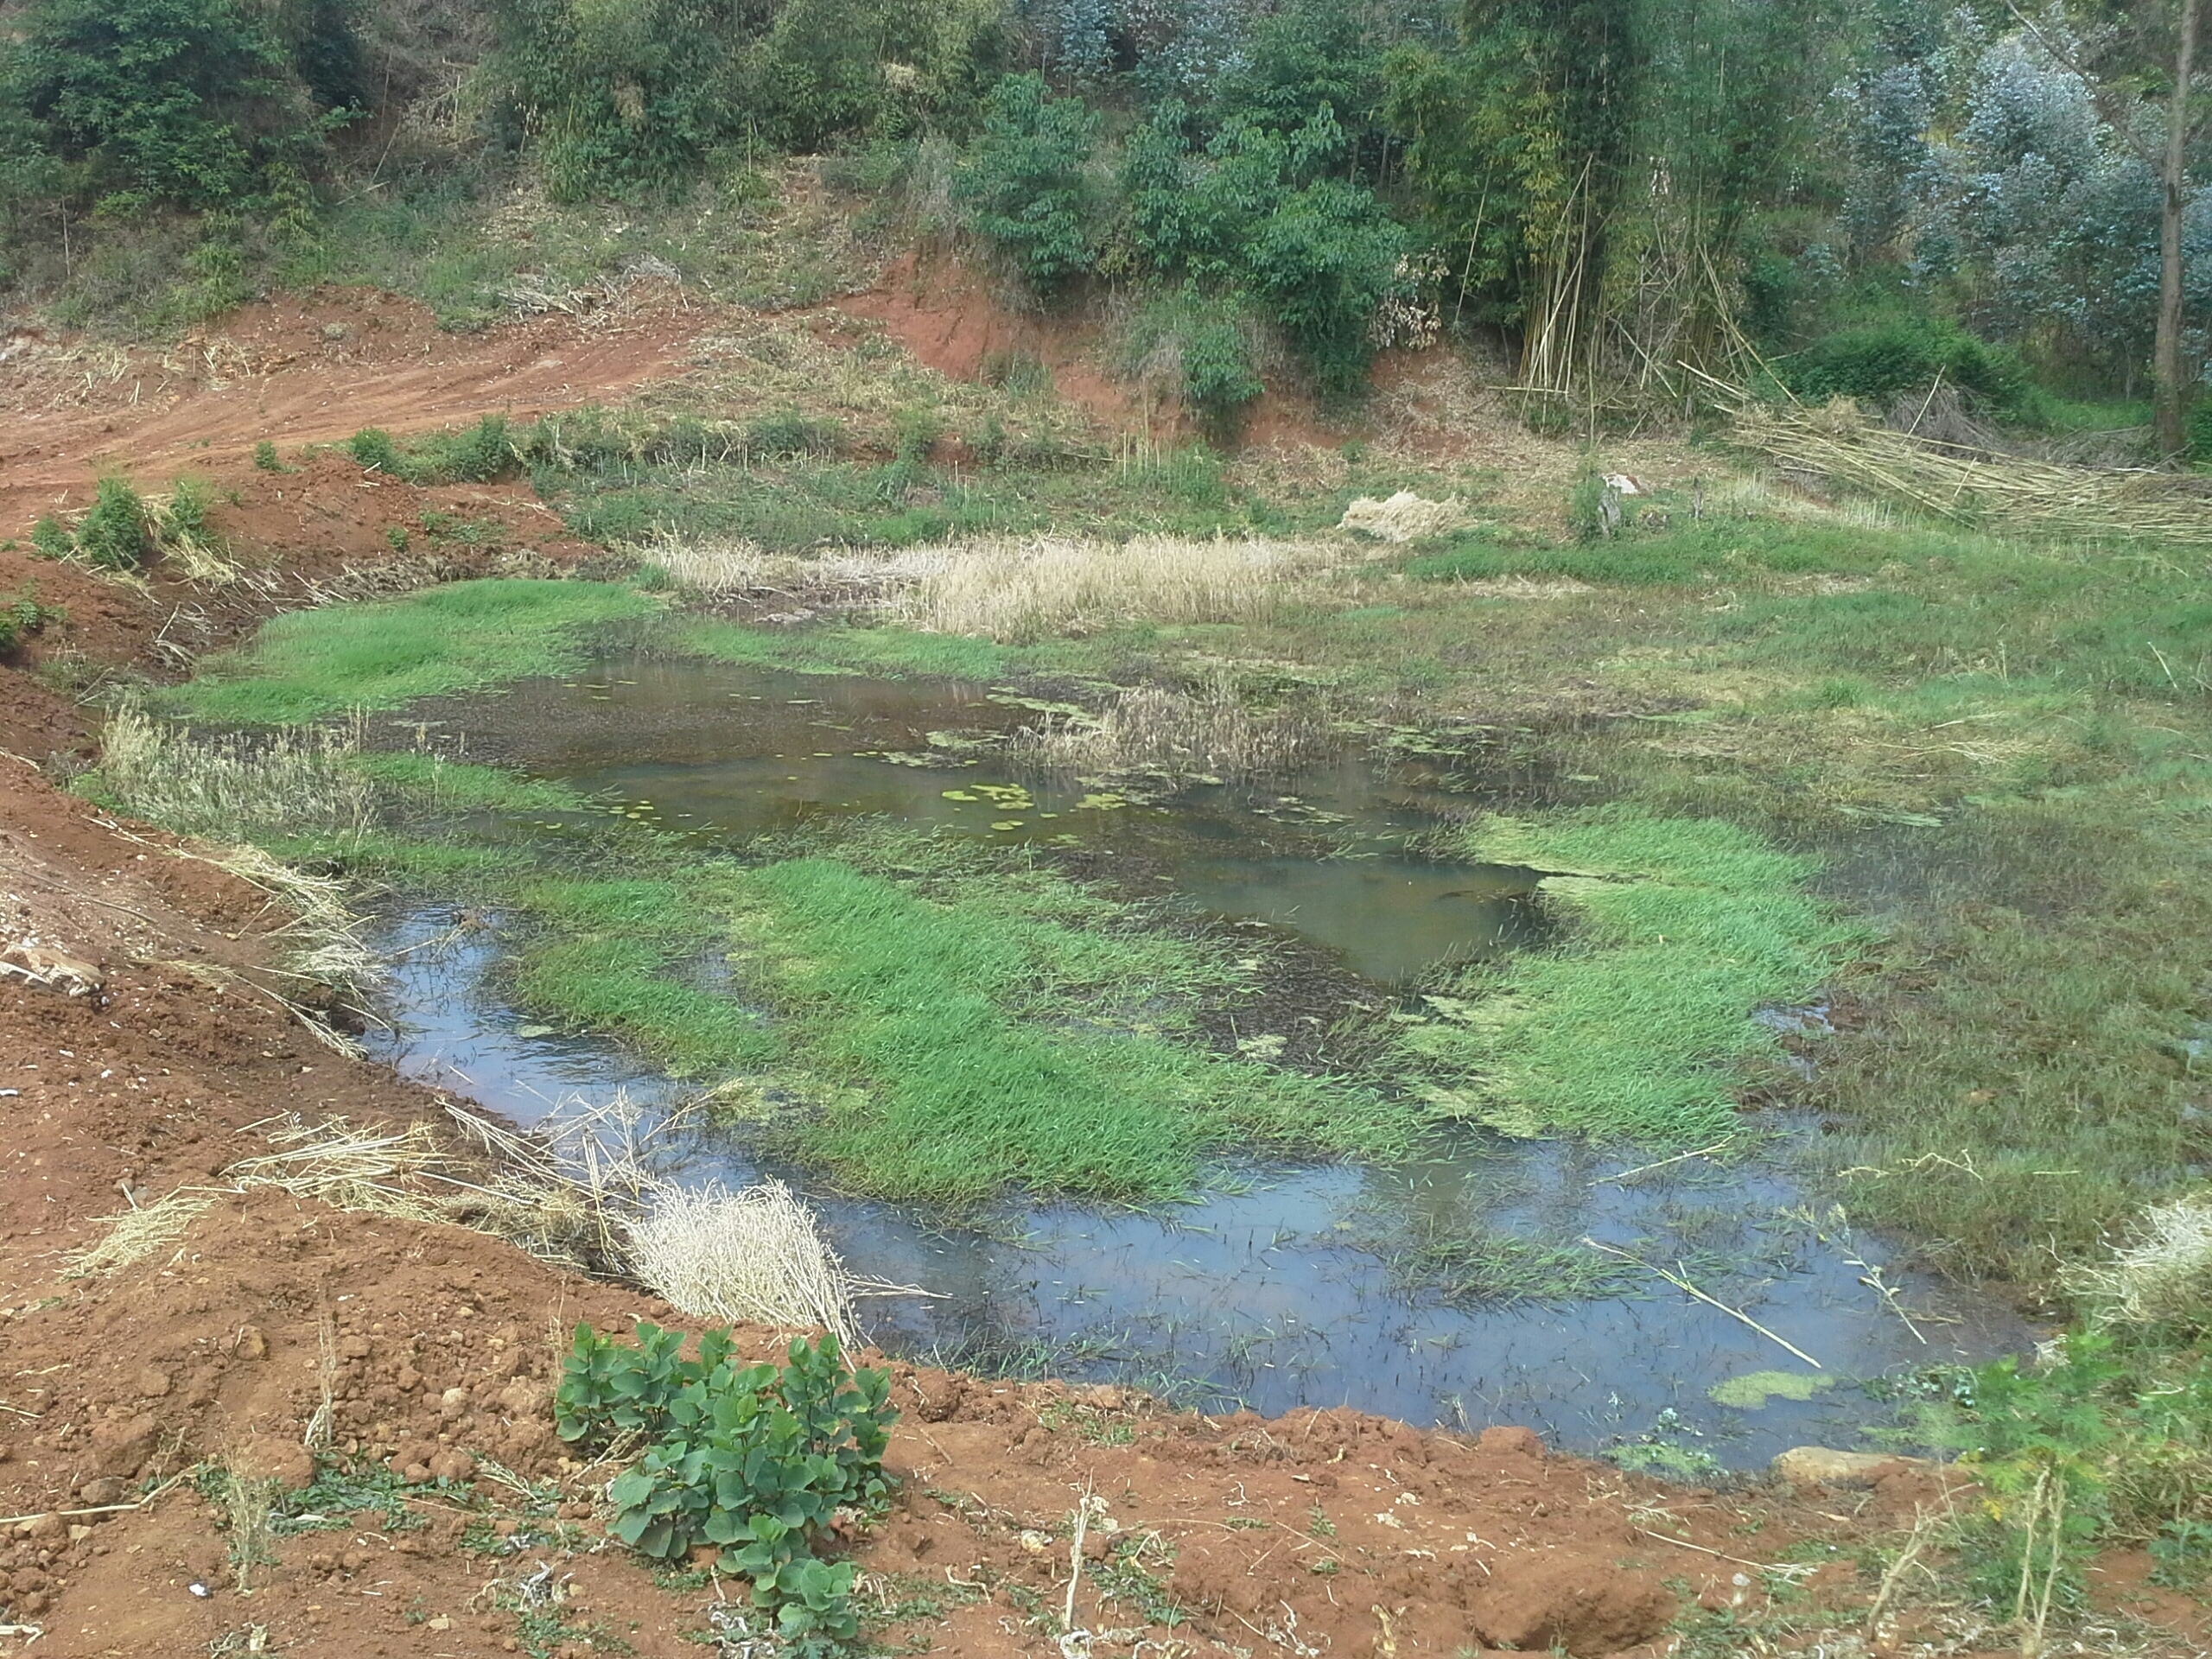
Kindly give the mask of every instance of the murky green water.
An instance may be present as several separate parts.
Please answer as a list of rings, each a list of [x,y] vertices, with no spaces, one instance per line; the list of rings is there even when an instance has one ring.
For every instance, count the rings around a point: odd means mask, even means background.
[[[1788,1445],[1843,1436],[1889,1410],[1858,1381],[2019,1345],[2028,1334],[2000,1311],[1918,1275],[1891,1270],[1910,1319],[1868,1282],[1882,1247],[1808,1210],[1783,1155],[1728,1169],[1695,1158],[1624,1182],[1614,1179],[1649,1155],[1468,1133],[1400,1169],[1257,1166],[1238,1170],[1201,1202],[1148,1214],[1009,1199],[957,1224],[926,1211],[843,1198],[796,1170],[774,1169],[810,1194],[849,1263],[869,1276],[922,1284],[940,1299],[873,1305],[879,1338],[906,1351],[1050,1352],[1062,1372],[1168,1380],[1267,1411],[1344,1402],[1422,1423],[1531,1422],[1573,1446],[1651,1435],[1738,1465]],[[1300,939],[1341,989],[1383,996],[1432,963],[1526,946],[1543,933],[1534,871],[1426,861],[1407,842],[1465,803],[1446,762],[1419,757],[1379,766],[1357,750],[1271,786],[1181,780],[1128,787],[1024,773],[996,741],[1034,714],[1008,690],[794,675],[621,658],[577,680],[423,708],[417,715],[481,759],[609,794],[625,814],[728,844],[828,815],[873,813],[1079,860],[1085,874],[1249,928]],[[567,1096],[667,1089],[613,1046],[531,1027],[497,995],[494,930],[403,959],[387,1052],[397,1065],[530,1122]],[[1644,1274],[1622,1294],[1556,1306],[1450,1295],[1396,1267],[1412,1238],[1485,1238],[1516,1249],[1580,1250],[1586,1236],[1661,1263],[1692,1264],[1697,1281],[1822,1363],[1811,1400],[1725,1408],[1710,1390],[1747,1372],[1813,1370],[1747,1325]],[[692,1143],[687,1172],[744,1179],[765,1167],[735,1130]],[[389,918],[396,946],[431,937],[446,918],[400,907]]]

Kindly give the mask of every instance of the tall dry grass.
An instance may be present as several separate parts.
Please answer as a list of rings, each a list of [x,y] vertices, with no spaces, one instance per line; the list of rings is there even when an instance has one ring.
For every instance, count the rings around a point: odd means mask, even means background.
[[[238,733],[207,738],[182,725],[156,720],[129,701],[112,710],[102,730],[100,760],[93,776],[104,794],[135,815],[185,834],[220,841],[240,842],[256,829],[359,830],[368,823],[373,805],[373,785],[346,765],[360,747],[357,726],[286,728],[263,738]]]
[[[1306,596],[1314,580],[1359,556],[1344,542],[1142,537],[1123,543],[1050,536],[991,538],[896,550],[843,550],[808,556],[766,553],[750,542],[658,542],[635,550],[679,588],[714,595],[776,596],[862,608],[915,629],[1022,644],[1140,622],[1174,625],[1264,621]]]
[[[1028,644],[1056,635],[1083,634],[1138,621],[1174,625],[1265,622],[1302,595],[1306,583],[1352,557],[1344,546],[1335,542],[1216,538],[1209,541],[1154,535],[1121,543],[1052,537],[976,541],[938,549],[938,561],[893,595],[887,610],[908,626],[942,632],[984,636],[1002,643]]]

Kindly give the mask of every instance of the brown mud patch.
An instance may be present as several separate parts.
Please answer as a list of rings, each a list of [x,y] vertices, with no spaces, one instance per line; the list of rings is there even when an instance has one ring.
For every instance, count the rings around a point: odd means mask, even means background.
[[[519,318],[472,334],[445,333],[419,302],[372,289],[329,289],[250,304],[166,348],[115,346],[22,329],[0,344],[0,534],[19,535],[38,514],[82,502],[97,476],[118,472],[143,488],[162,488],[180,472],[232,483],[261,440],[293,447],[340,442],[365,426],[404,435],[461,423],[491,412],[520,417],[619,397],[684,369],[690,343],[711,326],[718,309],[694,308],[677,289],[646,282],[607,296],[596,308]]]
[[[1024,308],[1010,301],[1001,285],[950,255],[925,257],[910,252],[892,262],[876,287],[836,302],[843,315],[879,324],[925,365],[951,378],[975,383],[1003,372],[1020,358],[1033,359],[1050,373],[1054,394],[1113,431],[1168,448],[1198,435],[1177,399],[1150,385],[1122,378],[1104,367],[1109,327],[1094,310],[1065,314]],[[1336,447],[1345,436],[1322,418],[1302,388],[1273,382],[1246,411],[1237,436],[1241,448],[1287,450]]]

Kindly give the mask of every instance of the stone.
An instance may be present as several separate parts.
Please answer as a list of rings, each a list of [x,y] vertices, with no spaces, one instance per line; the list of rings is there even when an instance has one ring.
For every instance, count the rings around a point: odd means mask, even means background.
[[[232,1459],[232,1467],[243,1478],[274,1481],[284,1490],[297,1490],[313,1484],[315,1473],[313,1458],[304,1446],[289,1436],[257,1433],[250,1434]]]
[[[90,1437],[90,1451],[97,1473],[110,1476],[124,1475],[133,1471],[151,1452],[157,1433],[157,1425],[151,1416],[143,1414],[104,1421],[96,1427]]]
[[[122,1478],[103,1477],[86,1481],[79,1491],[79,1497],[86,1507],[105,1507],[121,1503],[128,1498],[130,1485]]]
[[[1538,1458],[1545,1457],[1546,1450],[1540,1435],[1528,1427],[1499,1425],[1484,1428],[1476,1440],[1478,1450],[1495,1455],[1517,1455]]]
[[[150,1399],[164,1397],[171,1391],[172,1381],[168,1374],[157,1367],[147,1366],[139,1369],[135,1374],[132,1387],[139,1398]]]
[[[1888,1476],[1924,1464],[1924,1460],[1884,1453],[1852,1452],[1817,1446],[1798,1446],[1785,1451],[1773,1459],[1770,1467],[1775,1474],[1793,1486],[1840,1485],[1844,1486],[1868,1486]]]

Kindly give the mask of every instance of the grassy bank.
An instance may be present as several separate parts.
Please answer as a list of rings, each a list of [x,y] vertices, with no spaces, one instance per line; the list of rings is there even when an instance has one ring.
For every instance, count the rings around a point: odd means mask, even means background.
[[[594,631],[658,611],[658,601],[630,588],[601,582],[486,579],[429,588],[393,601],[324,607],[278,617],[267,623],[245,649],[212,659],[168,700],[179,713],[215,722],[270,725],[309,721],[354,709],[391,709],[418,698],[563,671],[583,659]]]

